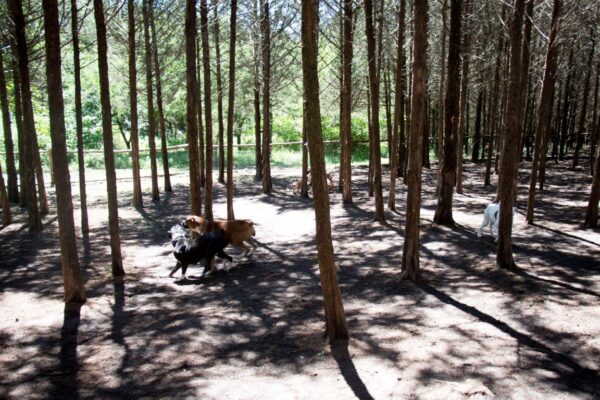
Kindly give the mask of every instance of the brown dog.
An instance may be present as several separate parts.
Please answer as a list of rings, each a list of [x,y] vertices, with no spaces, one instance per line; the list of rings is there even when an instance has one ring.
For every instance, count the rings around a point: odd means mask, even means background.
[[[218,231],[220,228],[224,231],[226,240],[234,246],[244,251],[242,256],[250,256],[255,251],[256,247],[253,243],[244,243],[255,235],[255,231],[253,222],[246,220],[218,220],[210,221],[202,216],[191,215],[185,218],[184,227],[198,234],[202,235],[208,232]]]

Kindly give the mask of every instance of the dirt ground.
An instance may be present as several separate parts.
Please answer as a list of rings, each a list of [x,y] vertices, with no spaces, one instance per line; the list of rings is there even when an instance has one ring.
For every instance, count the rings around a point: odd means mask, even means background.
[[[55,211],[44,219],[44,232],[34,235],[24,227],[25,213],[13,207],[17,222],[0,231],[0,399],[62,398],[66,399],[183,398],[224,399],[599,399],[600,395],[600,231],[580,230],[588,197],[590,178],[585,169],[574,171],[550,161],[546,190],[538,194],[536,226],[524,224],[529,165],[521,165],[519,211],[515,217],[514,250],[519,269],[512,273],[495,268],[495,246],[488,230],[481,240],[475,234],[485,205],[494,199],[495,187],[483,187],[483,166],[466,164],[464,195],[455,195],[455,228],[433,226],[435,170],[424,170],[421,261],[423,281],[417,284],[399,281],[404,222],[405,186],[398,186],[398,213],[386,212],[386,225],[373,222],[374,201],[366,195],[366,167],[355,167],[355,205],[343,208],[340,194],[331,194],[331,219],[340,282],[351,340],[333,349],[323,339],[324,321],[314,238],[313,202],[293,195],[289,187],[298,170],[274,170],[274,195],[262,196],[250,170],[236,171],[235,217],[252,219],[256,224],[258,250],[251,259],[240,258],[235,269],[200,279],[200,267],[187,271],[194,278],[182,283],[167,275],[174,262],[166,230],[188,212],[187,174],[181,170],[173,176],[174,193],[161,193],[161,202],[150,203],[148,171],[144,171],[146,207],[140,212],[131,207],[131,182],[126,171],[119,171],[120,225],[126,278],[116,282],[111,279],[105,189],[101,171],[88,172],[91,233],[78,241],[89,300],[79,309],[64,310]],[[215,215],[225,216],[223,185],[215,184]]]

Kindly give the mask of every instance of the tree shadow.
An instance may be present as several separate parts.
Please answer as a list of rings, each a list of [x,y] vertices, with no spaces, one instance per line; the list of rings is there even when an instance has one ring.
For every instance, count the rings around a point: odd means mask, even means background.
[[[330,346],[334,358],[344,379],[356,397],[361,400],[373,400],[373,398],[365,384],[360,377],[351,357],[348,350],[348,340],[340,340]]]

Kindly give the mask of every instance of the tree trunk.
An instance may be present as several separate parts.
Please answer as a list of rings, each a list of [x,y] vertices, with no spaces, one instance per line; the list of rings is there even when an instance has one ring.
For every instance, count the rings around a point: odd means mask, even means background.
[[[152,201],[156,201],[160,200],[158,184],[157,166],[155,137],[156,135],[154,102],[153,93],[152,58],[152,47],[150,41],[150,23],[149,8],[153,8],[153,0],[143,0],[143,17],[144,31],[145,53],[146,82],[147,94],[148,124],[148,138],[150,151],[151,171],[152,193]]]
[[[451,0],[450,21],[450,37],[448,57],[448,82],[444,110],[445,116],[443,149],[444,147],[441,169],[438,201],[434,219],[435,223],[443,225],[454,225],[452,212],[453,192],[456,179],[457,157],[456,153],[459,115],[460,74],[461,52],[461,38],[462,0]]]
[[[220,33],[218,17],[218,0],[213,0],[214,21],[213,25],[215,40],[216,75],[217,95],[217,108],[218,130],[219,152],[219,164],[218,183],[225,184],[224,174],[225,166],[224,135],[223,110],[223,93],[221,73]]]
[[[128,0],[128,32],[129,54],[129,89],[130,105],[131,123],[130,136],[133,183],[133,196],[132,205],[137,208],[142,208],[143,206],[140,171],[139,148],[138,123],[137,92],[137,78],[136,55],[135,17],[135,0]],[[76,2],[76,0],[71,1]]]
[[[598,115],[598,107],[600,87],[600,63],[598,63],[596,75],[595,89],[594,94],[594,100],[592,120],[592,136],[590,146],[590,173],[593,177],[594,173],[594,156],[597,143],[598,139],[598,135],[600,122],[597,117]]]
[[[573,168],[577,167],[579,163],[579,154],[583,145],[583,134],[586,128],[586,124],[588,101],[590,87],[591,75],[593,68],[593,63],[595,46],[594,35],[595,26],[591,31],[590,36],[590,40],[592,44],[589,54],[588,62],[586,68],[586,77],[584,83],[582,105],[578,127],[576,135],[576,141],[573,162]]]
[[[8,196],[4,179],[2,172],[1,163],[0,166],[0,205],[2,209],[2,223],[4,228],[11,223],[11,213],[9,200],[9,196]]]
[[[342,103],[340,128],[342,141],[341,145],[342,149],[342,199],[344,205],[353,204],[352,187],[351,156],[352,154],[352,124],[351,120],[352,104],[352,69],[354,28],[353,23],[354,13],[352,0],[343,0],[344,13],[343,18],[343,31],[342,84]]]
[[[237,39],[237,0],[231,0],[230,33],[229,68],[229,85],[228,102],[227,125],[227,217],[229,221],[235,219],[233,205],[233,136],[234,114],[235,84],[236,41]]]
[[[60,31],[58,5],[58,0],[43,0],[46,59],[46,69],[48,100],[53,158],[53,166],[56,183],[56,198],[61,256],[61,261],[64,283],[64,299],[66,303],[80,303],[85,301],[86,297],[77,251],[70,178],[66,140],[66,133],[64,117],[64,105],[62,89],[60,46]]]
[[[96,27],[98,50],[98,62],[100,78],[100,92],[102,111],[103,140],[107,186],[110,240],[112,261],[112,272],[113,276],[121,276],[125,274],[123,269],[121,251],[119,231],[118,208],[116,178],[113,147],[113,139],[111,115],[110,90],[108,71],[106,29],[102,0],[94,0],[94,10]]]
[[[3,60],[2,51],[0,51],[0,106],[2,111],[3,123],[4,140],[6,156],[6,167],[8,191],[7,196],[8,201],[15,203],[19,202],[19,196],[18,183],[15,160],[13,139],[12,134],[9,106]]]
[[[11,39],[11,48],[13,55],[12,65],[13,69],[13,86],[15,121],[17,132],[19,172],[19,205],[22,207],[27,207],[27,192],[30,188],[26,169],[29,167],[33,168],[31,162],[25,162],[28,157],[26,147],[27,140],[23,123],[22,100],[20,79],[18,69],[17,53],[15,41]],[[35,190],[35,175],[33,175],[33,187]]]
[[[569,125],[569,112],[572,101],[571,96],[573,73],[574,53],[572,48],[571,48],[569,56],[568,66],[567,70],[568,70],[567,78],[565,83],[563,107],[561,119],[560,139],[559,154],[559,159],[560,161],[564,160],[564,156],[565,156]]]
[[[404,93],[405,87],[404,54],[403,45],[404,47],[406,0],[401,0],[398,18],[399,22],[397,46],[394,110],[391,141],[388,145],[391,156],[389,193],[388,200],[388,210],[396,211],[396,180],[399,173],[403,169],[404,155]]]
[[[372,0],[365,0],[364,2],[366,23],[365,30],[367,43],[369,83],[370,113],[370,124],[372,128],[372,134],[370,138],[371,147],[371,157],[373,169],[373,185],[375,200],[375,220],[381,223],[385,222],[382,189],[381,162],[380,141],[379,110],[379,75],[377,70],[378,64],[378,60],[375,39],[374,21],[373,14],[374,9]]]
[[[482,112],[483,94],[483,90],[479,91],[476,107],[476,111],[474,132],[472,148],[471,157],[471,161],[476,164],[479,160],[480,149],[481,143],[481,128]]]
[[[198,124],[201,120],[201,116],[199,113],[199,90],[197,78],[196,49],[196,0],[186,0],[185,36],[186,58],[187,107],[187,134],[189,166],[190,192],[191,213],[194,215],[201,215],[202,209],[201,184],[200,169],[198,155]]]
[[[535,193],[538,174],[538,167],[542,159],[541,151],[545,149],[542,143],[547,143],[547,139],[550,133],[552,118],[552,113],[555,81],[557,66],[558,43],[556,43],[556,38],[558,31],[558,23],[562,5],[560,0],[554,0],[554,4],[546,58],[538,112],[538,122],[535,136],[534,153],[532,161],[532,167],[528,197],[526,220],[528,224],[534,224]]]
[[[261,43],[262,65],[263,111],[262,164],[262,189],[264,194],[271,194],[272,190],[271,169],[270,165],[271,145],[270,86],[271,58],[271,42],[269,0],[260,0],[262,13],[261,20]]]
[[[322,292],[323,294],[327,336],[330,343],[347,338],[348,334],[344,310],[338,281],[331,235],[331,228],[329,208],[329,198],[326,177],[319,99],[319,91],[317,57],[317,35],[318,3],[314,0],[302,0],[302,61],[306,117],[311,164],[312,186],[314,197],[316,224],[316,237]]]
[[[302,138],[302,166],[301,185],[300,194],[302,198],[308,198],[309,187],[308,176],[309,170],[308,165],[309,161],[308,154],[308,139],[306,113],[306,109],[307,108],[303,107],[303,115]]]
[[[420,264],[419,260],[421,189],[422,149],[423,137],[426,131],[426,122],[427,118],[426,109],[427,77],[428,73],[427,66],[427,51],[428,41],[427,34],[428,0],[414,0],[414,5],[413,74],[410,125],[410,147],[407,177],[406,225],[405,230],[405,238],[403,247],[402,270],[401,277],[416,281],[420,274]]]
[[[440,78],[438,92],[435,136],[436,140],[436,152],[438,163],[438,174],[436,194],[439,194],[441,178],[441,169],[443,164],[444,150],[444,140],[443,136],[444,128],[444,93],[446,73],[446,60],[447,14],[447,0],[442,0],[441,9],[441,23],[440,64]]]
[[[202,103],[202,66],[200,44],[200,40],[199,36],[196,40],[196,58],[197,80],[197,93],[196,98],[197,132],[198,140],[199,166],[200,188],[204,187],[206,182],[205,167],[205,145],[204,140],[205,134],[203,120],[204,117]]]
[[[25,22],[23,14],[22,5],[19,0],[9,0],[8,5],[15,27],[16,46],[15,46],[18,69],[14,73],[19,75],[21,85],[20,90],[21,99],[16,99],[15,102],[22,105],[23,119],[23,144],[24,156],[20,165],[24,172],[29,226],[31,230],[38,231],[42,229],[41,212],[37,203],[37,196],[35,184],[36,172],[35,146],[36,138],[29,79],[27,45],[25,31]]]
[[[212,92],[211,88],[210,61],[210,45],[208,31],[208,9],[206,0],[201,0],[200,5],[201,30],[203,59],[204,83],[204,103],[206,138],[205,144],[206,146],[206,165],[205,198],[205,217],[209,220],[213,220],[213,212],[212,208],[213,196],[212,192],[213,190],[212,167],[213,153],[212,145],[213,141],[212,136],[212,105],[211,100]]]
[[[80,59],[79,36],[79,21],[77,11],[77,0],[71,0],[72,30],[74,72],[75,94],[74,92],[75,105],[75,114],[77,138],[78,165],[79,181],[80,206],[81,218],[81,229],[84,234],[89,232],[89,226],[87,208],[87,201],[84,152],[83,135],[82,103],[81,92],[81,70]]]
[[[512,209],[515,199],[515,180],[517,176],[519,147],[514,145],[519,142],[519,130],[523,123],[519,119],[518,101],[508,101],[506,109],[506,115],[502,145],[502,153],[498,186],[498,191],[500,203],[498,243],[497,252],[497,265],[502,268],[512,269],[516,267],[512,252],[512,231],[513,213]],[[516,0],[510,30],[510,60],[508,94],[508,99],[518,99],[521,79],[521,50],[523,30],[522,31],[524,8],[524,0]]]
[[[262,167],[261,124],[260,95],[261,86],[260,71],[261,59],[259,55],[261,51],[261,40],[260,29],[258,28],[252,32],[257,32],[253,40],[253,48],[254,68],[253,90],[254,120],[255,124],[254,128],[255,132],[255,182],[262,181]],[[253,19],[259,26],[258,0],[253,0]]]
[[[166,131],[164,115],[162,92],[161,71],[158,53],[157,37],[156,32],[153,6],[149,9],[150,17],[150,25],[152,38],[154,66],[156,86],[158,117],[158,121],[161,140],[161,147],[164,181],[164,188],[165,192],[172,192],[172,187],[170,177],[169,163]]]
[[[470,27],[467,23],[467,19],[469,14],[470,6],[469,0],[465,0],[464,10],[465,20],[461,55],[462,55],[461,87],[460,92],[459,117],[459,124],[456,148],[457,165],[456,174],[456,192],[463,195],[463,188],[462,186],[464,154],[463,150],[468,122],[468,116],[466,111],[468,100],[468,81],[470,58],[469,60],[470,44]]]

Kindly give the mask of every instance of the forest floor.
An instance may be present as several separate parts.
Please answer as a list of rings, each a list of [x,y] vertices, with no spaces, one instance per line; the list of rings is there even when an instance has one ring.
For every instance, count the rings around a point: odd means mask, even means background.
[[[374,201],[366,195],[366,167],[355,167],[354,206],[342,207],[340,193],[331,194],[331,217],[340,284],[351,338],[347,344],[331,348],[323,338],[324,320],[315,245],[313,201],[292,195],[291,182],[299,176],[296,169],[274,170],[274,195],[263,196],[250,170],[236,171],[235,213],[238,218],[252,219],[256,224],[258,249],[252,258],[239,261],[234,269],[201,279],[197,266],[187,271],[194,279],[179,283],[167,276],[175,261],[166,231],[189,211],[186,171],[175,171],[173,193],[161,193],[161,202],[151,203],[145,186],[145,207],[141,212],[131,207],[131,182],[126,171],[119,171],[120,225],[126,277],[121,281],[111,279],[105,189],[102,171],[88,171],[90,233],[78,242],[89,300],[80,308],[64,310],[55,210],[45,217],[43,233],[31,234],[24,225],[26,214],[15,207],[16,222],[0,231],[0,398],[15,399],[59,398],[69,399],[180,398],[225,399],[600,399],[600,231],[580,230],[589,194],[590,177],[583,168],[576,171],[549,161],[546,190],[538,194],[536,226],[524,224],[528,173],[521,172],[519,180],[519,212],[514,216],[514,253],[519,269],[511,273],[495,267],[495,245],[487,229],[483,238],[475,236],[485,205],[493,200],[496,187],[483,187],[483,165],[466,164],[464,193],[454,197],[454,229],[432,224],[435,207],[435,170],[424,170],[421,246],[422,281],[417,284],[399,280],[404,224],[405,186],[398,185],[398,213],[386,212],[387,224],[373,223]],[[215,216],[225,216],[224,186],[215,183]]]

